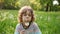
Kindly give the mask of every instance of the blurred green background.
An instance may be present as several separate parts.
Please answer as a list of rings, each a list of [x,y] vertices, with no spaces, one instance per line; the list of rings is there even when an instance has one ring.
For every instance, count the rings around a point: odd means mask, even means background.
[[[35,21],[38,25],[42,32],[42,34],[60,34],[60,11],[56,12],[48,12],[38,11],[34,11],[36,19]],[[18,14],[18,10],[0,10],[0,34],[13,34],[15,30],[15,28],[18,22],[17,19]]]
[[[27,5],[31,6],[34,10],[38,10],[45,11],[60,11],[60,0],[0,0],[0,9],[19,9],[24,6]]]
[[[18,19],[18,12],[20,8],[27,5],[32,7],[34,11],[35,17],[36,17],[35,20],[36,24],[37,23],[39,27],[42,32],[42,34],[60,34],[60,0],[0,0],[0,34],[14,34],[15,29],[18,22],[17,17]],[[55,2],[55,4],[53,4],[53,1],[57,1],[58,3]]]

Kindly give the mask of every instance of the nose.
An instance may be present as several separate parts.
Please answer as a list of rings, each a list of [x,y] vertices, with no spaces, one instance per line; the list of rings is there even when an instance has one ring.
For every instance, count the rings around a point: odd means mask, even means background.
[[[30,16],[27,15],[26,17],[28,18]]]

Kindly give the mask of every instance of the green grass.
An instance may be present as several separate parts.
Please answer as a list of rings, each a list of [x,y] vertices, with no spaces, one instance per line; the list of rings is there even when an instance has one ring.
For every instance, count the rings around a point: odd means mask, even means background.
[[[42,32],[42,34],[60,34],[60,12],[46,12],[38,11],[34,11],[35,17],[36,17],[35,21],[38,25],[40,29]],[[18,22],[17,17],[18,19],[18,10],[0,10],[0,34],[14,34],[15,29],[16,25]]]

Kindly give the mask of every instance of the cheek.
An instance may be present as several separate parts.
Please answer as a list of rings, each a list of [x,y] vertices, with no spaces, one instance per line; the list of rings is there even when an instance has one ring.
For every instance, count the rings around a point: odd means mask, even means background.
[[[22,16],[22,20],[25,20],[27,18],[23,17]]]
[[[31,20],[31,16],[29,19]]]

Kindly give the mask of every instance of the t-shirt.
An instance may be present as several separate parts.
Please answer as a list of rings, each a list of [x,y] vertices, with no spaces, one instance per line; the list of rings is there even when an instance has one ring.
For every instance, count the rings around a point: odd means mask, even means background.
[[[22,24],[18,23],[20,24],[17,24],[14,34],[42,34],[38,26],[34,21],[29,27],[30,28],[24,29]]]

